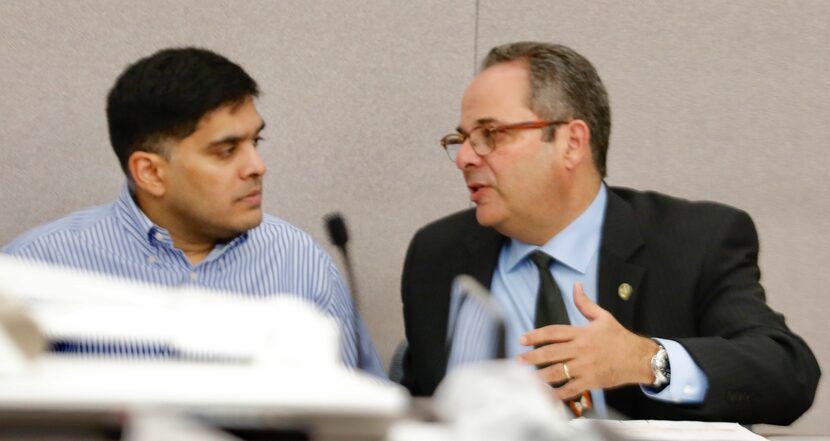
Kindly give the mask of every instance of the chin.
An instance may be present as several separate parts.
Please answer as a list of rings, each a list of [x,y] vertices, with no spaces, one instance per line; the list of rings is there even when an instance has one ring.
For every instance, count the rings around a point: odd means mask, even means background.
[[[249,216],[246,220],[242,225],[242,232],[247,231],[256,227],[262,222],[263,216],[261,211],[254,215]]]
[[[257,214],[249,213],[243,216],[240,215],[235,221],[227,225],[227,229],[234,237],[257,227],[262,221],[263,217],[262,212],[258,212]]]
[[[479,224],[486,227],[492,227],[502,222],[504,218],[503,214],[492,208],[487,206],[480,205],[476,207],[476,218]]]

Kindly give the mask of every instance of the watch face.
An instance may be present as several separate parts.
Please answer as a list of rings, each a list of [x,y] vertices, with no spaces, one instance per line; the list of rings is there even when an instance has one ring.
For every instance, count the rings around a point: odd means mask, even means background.
[[[668,359],[668,355],[663,346],[661,345],[657,353],[652,357],[651,364],[652,372],[655,377],[654,386],[661,386],[669,382],[670,378],[670,371]]]

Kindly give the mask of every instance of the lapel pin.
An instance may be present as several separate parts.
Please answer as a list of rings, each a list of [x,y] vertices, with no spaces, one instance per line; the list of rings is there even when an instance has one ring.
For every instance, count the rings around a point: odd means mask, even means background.
[[[633,292],[633,289],[631,285],[627,283],[623,283],[619,285],[618,290],[618,294],[620,298],[624,301],[628,301],[631,296]]]

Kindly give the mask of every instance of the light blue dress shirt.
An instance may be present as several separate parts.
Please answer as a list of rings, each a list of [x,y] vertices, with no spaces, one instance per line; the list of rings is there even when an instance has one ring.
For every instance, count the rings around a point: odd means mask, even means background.
[[[345,365],[360,368],[381,377],[386,377],[371,339],[360,317],[355,316],[348,288],[328,254],[303,231],[274,216],[265,215],[260,225],[225,243],[218,244],[203,261],[193,266],[183,252],[175,247],[167,231],[153,223],[135,203],[128,188],[124,184],[120,197],[113,203],[83,210],[29,231],[3,248],[3,253],[165,286],[195,286],[254,296],[292,295],[309,301],[338,322],[342,331],[341,356]],[[116,354],[157,353],[127,348],[110,348],[103,352]],[[68,347],[87,352],[97,352],[88,345],[76,344]]]
[[[512,358],[534,348],[522,346],[519,342],[521,335],[533,329],[539,278],[537,267],[526,257],[539,248],[555,259],[550,268],[554,278],[561,291],[571,324],[575,326],[587,325],[588,321],[577,308],[573,299],[573,287],[576,282],[582,283],[586,294],[593,302],[597,302],[598,263],[601,235],[607,199],[607,189],[603,183],[593,202],[578,218],[541,247],[514,240],[507,241],[501,250],[491,285],[492,297],[501,308],[507,324],[506,329],[507,356]],[[491,320],[476,303],[452,298],[449,336],[454,334],[449,361],[449,369],[467,362],[493,357],[495,335]],[[680,403],[702,403],[708,384],[706,377],[684,348],[677,342],[658,338],[668,352],[671,368],[671,384],[656,394],[647,388],[641,388],[645,394],[655,399]],[[608,415],[603,390],[591,390],[596,416],[603,417]]]

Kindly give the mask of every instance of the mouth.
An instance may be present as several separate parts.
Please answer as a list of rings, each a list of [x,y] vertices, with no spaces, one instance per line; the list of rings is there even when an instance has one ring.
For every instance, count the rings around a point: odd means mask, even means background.
[[[491,187],[483,184],[477,183],[471,183],[467,185],[470,192],[472,202],[478,202],[482,198],[485,191]]]
[[[261,204],[262,190],[260,187],[251,191],[241,198],[240,199],[241,201],[249,203],[253,205],[257,205]]]

